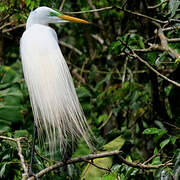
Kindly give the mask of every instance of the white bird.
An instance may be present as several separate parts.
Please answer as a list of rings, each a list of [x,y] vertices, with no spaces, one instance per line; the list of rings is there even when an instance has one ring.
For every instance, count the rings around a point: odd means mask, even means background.
[[[90,130],[78,99],[74,86],[72,78],[65,60],[59,47],[58,42],[57,34],[52,28],[48,26],[51,23],[61,23],[70,21],[88,24],[88,21],[68,16],[47,7],[40,7],[30,13],[30,14],[27,20],[25,33],[24,32],[20,41],[20,51],[24,75],[28,89],[35,122],[38,132],[38,137],[44,142],[44,136],[42,132],[45,132],[45,137],[47,141],[49,149],[51,155],[58,149],[60,148],[61,152],[65,152],[68,144],[69,139],[73,141],[83,137],[90,148],[93,149],[89,139]]]

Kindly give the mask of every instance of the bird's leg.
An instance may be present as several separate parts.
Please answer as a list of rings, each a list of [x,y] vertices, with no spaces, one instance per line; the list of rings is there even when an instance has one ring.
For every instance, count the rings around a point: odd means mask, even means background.
[[[31,156],[30,166],[29,170],[29,174],[28,174],[30,178],[30,176],[34,176],[35,179],[38,180],[38,179],[32,169],[32,166],[34,162],[34,156],[35,146],[35,142],[37,135],[37,128],[35,120],[34,122],[34,126],[33,139],[32,143]]]
[[[64,152],[62,161],[65,163],[67,163],[65,162],[69,159],[69,155],[67,150],[63,150],[66,152]]]

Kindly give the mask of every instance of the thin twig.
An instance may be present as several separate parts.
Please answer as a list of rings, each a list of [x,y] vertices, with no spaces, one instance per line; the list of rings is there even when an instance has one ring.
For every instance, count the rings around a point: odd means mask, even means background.
[[[170,38],[172,39],[167,39],[168,42],[180,42],[180,38]]]
[[[95,34],[91,34],[91,36],[95,39],[102,45],[104,44],[104,41],[99,35]]]
[[[178,127],[168,122],[163,122],[169,126],[171,126],[171,127],[176,129],[179,130],[180,130],[180,127]]]
[[[163,4],[169,1],[170,0],[165,0],[160,3],[156,5],[152,6],[148,6],[147,8],[150,9],[154,9],[159,7]]]
[[[175,26],[171,27],[163,28],[162,31],[164,32],[172,30],[180,29],[180,26]]]
[[[2,33],[6,33],[14,30],[19,28],[24,27],[26,26],[25,22],[24,24],[21,24],[11,28],[5,29],[2,30]]]
[[[149,16],[136,12],[135,12],[128,10],[122,8],[118,6],[116,6],[116,8],[127,13],[128,13],[141,17],[145,18],[150,20],[161,24],[165,24],[169,22],[167,21],[162,21],[158,19],[153,18]]]
[[[85,85],[87,85],[87,84],[84,78],[79,74],[77,69],[74,69],[72,72],[72,74],[76,77],[78,81]]]
[[[158,51],[165,51],[165,49],[161,46],[157,44],[150,44],[149,42],[150,47],[149,48],[139,49],[133,49],[134,52],[145,52]]]
[[[66,0],[62,0],[62,2],[59,8],[59,9],[61,12],[64,6],[64,4]]]
[[[98,23],[98,27],[101,27],[99,28],[103,30],[102,33],[105,38],[105,41],[107,45],[110,45],[110,41],[107,35],[107,32],[103,31],[105,30],[104,25],[104,23],[103,23],[99,14],[98,11],[94,11],[93,13],[96,20],[97,18],[98,22],[97,23]],[[95,5],[93,4],[92,0],[88,0],[88,3],[90,7],[94,10],[96,10],[97,9]],[[96,24],[94,25],[97,26]]]
[[[35,153],[42,159],[50,163],[54,162],[56,161],[50,160],[47,158],[43,156],[36,150],[35,149]]]
[[[169,19],[169,22],[175,22],[180,23],[180,20],[178,19]]]
[[[5,17],[1,18],[0,23],[1,23],[10,17],[10,14],[7,14]]]
[[[160,156],[160,151],[163,149],[161,149],[157,152],[159,153],[157,153],[152,156],[147,160],[142,164],[144,165],[148,163],[153,159],[158,156]]]
[[[123,71],[122,79],[122,83],[124,83],[125,82],[126,72],[128,60],[128,57],[125,58],[125,59]]]
[[[76,48],[71,45],[66,43],[63,41],[59,40],[59,44],[60,44],[72,50],[78,54],[78,55],[82,55],[82,52]]]
[[[102,11],[109,10],[109,9],[113,9],[113,6],[108,6],[110,7],[106,7],[98,9],[89,10],[83,11],[69,12],[63,12],[66,14],[78,14],[89,13]]]
[[[173,165],[174,164],[169,162],[171,162],[171,160],[159,165],[145,165],[141,163],[138,163],[130,162],[126,160],[121,156],[119,156],[122,162],[127,165],[135,168],[146,169],[146,170],[149,169],[159,169],[160,167]]]
[[[11,25],[12,23],[13,22],[9,22],[5,24],[0,27],[0,31],[1,30],[7,26]]]
[[[109,121],[113,113],[113,111],[111,110],[108,116],[108,117],[98,129],[99,130],[103,128]]]
[[[97,165],[91,161],[84,161],[90,164],[99,169],[104,170],[110,172],[111,172],[111,170],[106,168],[101,167]]]

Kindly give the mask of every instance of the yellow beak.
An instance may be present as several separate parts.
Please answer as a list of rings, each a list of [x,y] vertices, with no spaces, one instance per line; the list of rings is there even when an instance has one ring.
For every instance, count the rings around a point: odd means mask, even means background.
[[[61,15],[60,17],[61,19],[73,22],[80,23],[89,24],[89,22],[85,20],[78,18],[66,15]]]

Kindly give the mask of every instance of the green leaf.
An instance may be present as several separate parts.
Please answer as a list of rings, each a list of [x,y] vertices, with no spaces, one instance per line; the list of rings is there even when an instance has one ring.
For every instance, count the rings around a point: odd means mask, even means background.
[[[83,176],[82,175],[81,180],[85,179],[86,180],[97,180],[101,179],[101,177],[107,172],[103,170],[97,168],[92,165],[87,165],[82,174]],[[112,157],[107,157],[103,158],[100,158],[93,160],[94,164],[96,164],[98,166],[106,168],[111,168],[112,164]]]
[[[158,153],[158,149],[155,147],[154,151],[154,155]]]
[[[130,155],[129,154],[126,158],[126,159],[128,162],[132,162],[132,160]]]
[[[7,159],[11,156],[9,154],[5,154],[7,155],[3,156],[2,161]]]
[[[82,140],[78,142],[78,145],[75,152],[73,153],[72,157],[75,157],[82,156],[86,155],[90,153],[90,150],[88,146],[85,142],[85,141]]]
[[[12,122],[23,122],[24,118],[24,115],[23,115],[26,110],[23,106],[15,106],[1,105],[0,103],[0,119],[6,120]]]
[[[77,93],[79,99],[90,97],[91,97],[91,94],[89,90],[84,87],[80,87],[76,89]]]
[[[8,162],[4,163],[4,164],[1,169],[0,172],[0,178],[2,178],[5,172],[6,167],[7,163]]]
[[[14,70],[10,67],[8,66],[1,66],[0,69],[0,76],[1,74],[0,81],[1,83],[18,82],[21,80],[21,75],[19,74]]]
[[[175,136],[171,136],[170,139],[171,143],[174,144],[175,144],[177,137]]]
[[[107,144],[103,146],[103,149],[109,151],[116,150],[120,150],[123,145],[124,145],[125,141],[120,135],[119,137],[118,137],[111,141]]]
[[[0,91],[0,101],[1,99],[0,103],[4,103],[2,104],[6,105],[4,104],[9,105],[14,105],[21,104],[21,103],[23,100],[23,95],[19,88],[20,87],[15,86],[11,86],[13,87],[7,88],[5,89]]]
[[[158,165],[162,163],[160,160],[160,156],[153,158],[152,163],[152,165]]]
[[[175,17],[173,16],[177,13],[175,12],[178,11],[180,3],[178,0],[171,0],[171,2],[170,0],[168,4],[169,6],[169,12],[167,12],[171,14],[171,16],[169,18]]]
[[[14,134],[14,138],[24,137],[28,137],[29,134],[27,130],[16,130]]]
[[[0,134],[2,134],[2,133],[10,131],[10,127],[8,125],[2,124],[0,121]]]
[[[175,61],[175,63],[180,63],[180,58],[177,58]]]
[[[160,145],[161,149],[167,145],[170,141],[170,139],[166,139],[160,143]]]
[[[163,134],[167,133],[167,131],[163,129],[151,128],[147,128],[149,129],[145,129],[143,132],[143,134]]]
[[[111,52],[112,51],[120,47],[118,46],[121,46],[121,43],[118,39],[118,41],[112,43],[110,47]]]
[[[106,75],[106,77],[99,82],[98,83],[95,88],[95,89],[100,90],[103,86],[105,84],[111,79],[111,75],[113,74],[110,73]]]
[[[114,166],[110,169],[114,172],[115,171],[118,171],[121,167],[121,165],[120,164],[117,164],[113,165]]]
[[[102,177],[102,180],[116,180],[118,175],[118,172],[114,172],[112,173],[111,173]]]
[[[97,120],[98,124],[107,120],[108,119],[108,115],[107,114],[103,114],[99,116]]]

